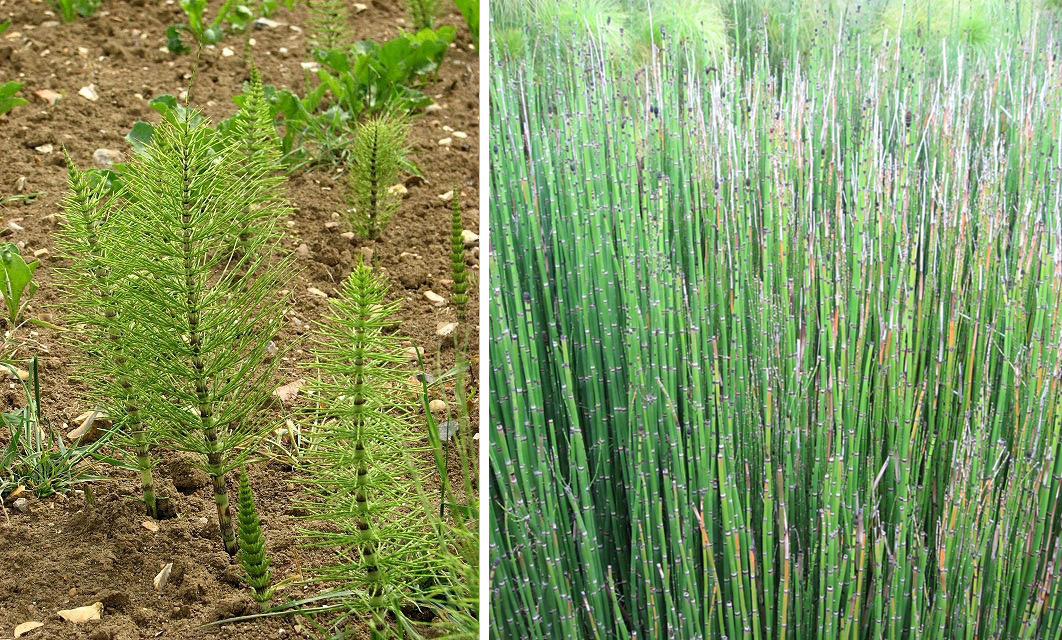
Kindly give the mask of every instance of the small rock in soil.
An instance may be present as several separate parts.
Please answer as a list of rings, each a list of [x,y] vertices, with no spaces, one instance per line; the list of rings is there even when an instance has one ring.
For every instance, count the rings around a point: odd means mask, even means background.
[[[400,196],[404,196],[408,194],[408,190],[404,184],[400,183],[392,186],[388,188],[389,192]]]
[[[69,622],[77,623],[81,623],[100,619],[103,607],[102,602],[97,602],[93,604],[72,609],[58,611],[58,615]]]
[[[448,137],[439,140],[438,143],[439,146],[450,146],[452,143],[452,138]]]
[[[16,232],[23,231],[24,227],[13,221],[9,221],[8,228],[12,231]]]
[[[317,288],[313,287],[309,287],[308,292],[312,295],[326,299],[329,297],[327,293]]]
[[[337,221],[329,221],[324,224],[325,229],[330,231],[334,231],[338,229],[341,224]]]
[[[54,105],[62,98],[62,94],[48,89],[43,89],[34,92],[34,95],[43,101],[49,104]]]
[[[122,162],[124,158],[121,152],[115,150],[103,148],[94,150],[93,157],[94,162],[101,167],[108,168],[112,167],[114,164]]]
[[[360,13],[368,9],[367,5],[360,3],[354,3],[353,6],[355,10],[355,13]]]
[[[437,325],[436,335],[439,337],[446,337],[451,336],[458,325],[456,322],[450,322],[448,323],[441,323]]]
[[[455,131],[452,135],[456,138],[465,139],[468,137],[467,133],[462,131]]]
[[[166,564],[163,568],[155,577],[153,583],[156,591],[161,591],[166,586],[173,568],[173,563],[171,562]]]
[[[407,354],[408,358],[411,362],[416,362],[419,356],[423,359],[424,352],[422,348],[418,347],[409,347],[405,349]]]
[[[365,264],[371,264],[374,256],[374,250],[370,247],[360,247],[359,251],[363,260]]]
[[[439,195],[438,197],[445,202],[449,202],[453,199],[455,191],[451,190],[447,192]]]
[[[461,233],[461,237],[463,241],[466,248],[470,247],[478,243],[479,237],[477,234],[469,230],[463,230]]]
[[[429,409],[434,412],[445,411],[447,407],[447,403],[443,400],[439,399],[433,399],[429,404]]]
[[[344,239],[349,241],[353,241],[355,238],[355,234],[352,232],[345,232],[340,234],[340,237]]]
[[[301,243],[296,249],[296,254],[300,257],[307,258],[310,254],[309,246],[305,243]]]
[[[79,89],[78,95],[92,102],[98,101],[99,96],[93,84],[88,85]]]
[[[36,629],[43,627],[44,623],[37,621],[28,621],[20,624],[15,627],[13,633],[13,637],[17,639]]]
[[[8,377],[11,379],[15,379],[16,377],[24,382],[29,380],[29,372],[26,371],[17,367],[12,367],[11,369],[7,369],[8,373]]]
[[[437,306],[445,305],[446,300],[442,296],[430,290],[424,293],[424,297]]]
[[[230,48],[226,47],[222,49],[222,56],[225,57],[230,57],[234,55],[234,51]]]
[[[270,28],[275,28],[280,26],[284,23],[277,22],[277,21],[262,17],[260,17],[254,22],[254,26],[259,29]]]
[[[447,442],[458,430],[459,424],[457,421],[449,420],[441,423],[437,426],[440,439],[443,443]]]
[[[82,57],[87,57],[89,53],[89,51],[86,47],[82,47],[80,45],[77,49],[78,55]]]
[[[296,398],[301,388],[306,384],[306,380],[300,378],[290,383],[280,386],[274,390],[274,394],[283,404],[287,404]]]
[[[46,144],[35,147],[35,149],[38,153],[45,154],[49,154],[53,152],[54,148],[52,144]]]
[[[28,509],[28,502],[25,497],[16,499],[12,506],[21,513],[26,513]]]
[[[50,255],[50,251],[47,248],[38,249],[33,252],[33,256],[39,259],[46,258]],[[28,372],[27,374],[27,380],[28,378]]]
[[[445,107],[437,103],[433,103],[424,108],[425,113],[432,113],[440,111]]]
[[[159,530],[159,526],[156,522],[150,521],[145,521],[140,524],[145,529],[153,533],[157,533]]]

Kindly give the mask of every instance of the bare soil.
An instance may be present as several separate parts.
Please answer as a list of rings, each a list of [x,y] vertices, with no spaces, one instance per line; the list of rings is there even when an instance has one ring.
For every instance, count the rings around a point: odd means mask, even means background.
[[[100,465],[94,472],[108,477],[61,496],[30,500],[24,513],[7,504],[0,518],[0,638],[12,638],[15,625],[35,619],[45,625],[23,637],[128,640],[140,638],[250,639],[318,636],[304,619],[274,618],[202,629],[202,624],[256,610],[240,580],[239,566],[221,549],[212,497],[205,476],[184,456],[164,453],[157,480],[177,515],[157,522],[158,532],[149,531],[133,475]],[[158,121],[147,101],[160,94],[178,95],[188,88],[196,55],[175,56],[164,51],[166,27],[185,21],[174,0],[106,0],[96,16],[62,25],[42,0],[0,0],[0,21],[11,20],[11,28],[0,39],[0,82],[18,80],[29,103],[0,118],[0,196],[39,194],[30,201],[0,206],[0,227],[13,230],[4,240],[20,245],[24,257],[47,248],[37,272],[40,287],[25,315],[63,325],[64,301],[52,284],[52,269],[61,262],[51,241],[66,183],[63,148],[82,169],[94,166],[93,152],[100,147],[130,153],[124,137],[135,120]],[[326,167],[293,174],[286,187],[293,208],[287,241],[301,269],[292,282],[294,300],[281,341],[305,337],[328,303],[310,288],[331,294],[360,257],[369,258],[392,281],[394,298],[403,300],[400,332],[424,349],[429,372],[442,373],[454,366],[454,347],[436,335],[438,325],[456,320],[453,305],[435,306],[424,295],[429,289],[449,300],[449,203],[438,197],[455,186],[464,207],[464,227],[478,233],[478,61],[469,33],[456,9],[446,2],[438,23],[459,26],[458,36],[435,82],[422,89],[442,107],[412,120],[413,159],[425,176],[406,180],[408,190],[398,214],[377,242],[349,240],[326,226],[344,211],[343,176]],[[298,500],[304,496],[299,474],[278,460],[255,462],[247,469],[265,527],[275,580],[295,579],[328,557],[301,547]],[[52,330],[25,325],[12,332],[7,346],[20,358],[39,355],[43,414],[56,432],[70,432],[75,416],[95,407],[69,366],[75,357]],[[273,16],[282,25],[254,30],[251,52],[265,83],[306,94],[307,8],[302,4]],[[232,114],[249,71],[243,64],[244,38],[237,34],[201,52],[191,101],[215,122]],[[365,0],[368,7],[350,18],[355,39],[387,40],[410,28],[402,2]],[[62,621],[56,611],[103,602],[102,620],[78,624]],[[468,250],[471,279],[468,317],[477,318],[478,246]],[[307,353],[298,347],[282,367],[281,384],[307,375],[298,368]],[[0,382],[0,410],[25,404],[16,383]],[[274,602],[311,596],[319,588],[293,581]],[[156,593],[151,580],[168,561],[175,565],[167,587]],[[470,388],[476,388],[476,326],[469,345],[472,360]],[[44,88],[65,96],[52,106],[33,95]],[[100,97],[95,103],[77,95],[80,88],[92,84]],[[453,404],[452,388],[436,395]],[[279,423],[289,408],[278,407],[274,417]],[[453,138],[450,147],[437,144],[444,137]],[[234,498],[237,478],[231,477],[230,492]]]

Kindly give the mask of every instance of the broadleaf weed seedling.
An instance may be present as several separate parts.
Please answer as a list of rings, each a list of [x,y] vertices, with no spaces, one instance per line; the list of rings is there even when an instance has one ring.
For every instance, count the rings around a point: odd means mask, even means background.
[[[16,244],[4,243],[0,245],[0,294],[3,298],[7,308],[7,319],[9,329],[14,329],[29,299],[37,289],[37,283],[33,279],[34,274],[40,263],[35,260],[28,263],[23,259]]]
[[[18,82],[10,81],[0,85],[0,117],[17,107],[29,104],[26,100],[15,95],[22,89],[23,84]]]
[[[351,157],[348,163],[347,198],[350,207],[348,219],[353,230],[362,238],[376,239],[398,209],[402,197],[390,188],[397,182],[407,151],[408,124],[403,120],[388,116],[379,116],[370,119],[358,126],[351,147]]]

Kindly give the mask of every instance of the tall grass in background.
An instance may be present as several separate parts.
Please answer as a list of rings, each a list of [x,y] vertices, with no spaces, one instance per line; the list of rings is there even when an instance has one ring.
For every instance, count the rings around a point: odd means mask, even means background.
[[[491,78],[490,433],[490,620],[497,638],[1062,638],[1062,173],[1062,51],[1053,22],[985,55],[944,50],[937,65],[918,41],[861,48],[844,40],[776,69],[765,51],[705,68],[689,64],[667,40],[644,68],[616,64],[598,44],[534,40],[521,56],[497,57]]]

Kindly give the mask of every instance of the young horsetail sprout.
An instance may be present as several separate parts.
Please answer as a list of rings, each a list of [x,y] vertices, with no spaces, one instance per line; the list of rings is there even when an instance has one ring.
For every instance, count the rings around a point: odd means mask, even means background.
[[[269,560],[265,552],[265,538],[256,509],[253,494],[247,479],[246,470],[241,467],[239,479],[238,502],[238,525],[239,559],[245,574],[245,578],[252,591],[255,601],[266,602],[273,596],[270,581]]]
[[[917,41],[904,38],[880,48],[867,41],[820,37],[806,56],[783,55],[778,66],[767,48],[698,68],[691,54],[665,38],[651,65],[631,69],[610,57],[606,45],[540,38],[490,77],[491,202],[490,305],[490,620],[497,638],[672,638],[833,639],[1062,638],[1062,314],[1062,127],[1062,47],[1054,18],[1041,17],[1020,43],[985,54],[944,41],[937,65]]]
[[[141,361],[130,355],[126,338],[135,328],[135,316],[123,312],[116,295],[120,280],[128,275],[112,258],[117,233],[122,232],[114,218],[116,205],[107,199],[104,185],[93,186],[88,176],[77,168],[68,157],[68,192],[63,201],[64,222],[56,241],[70,265],[59,270],[60,285],[67,297],[70,324],[77,329],[64,335],[82,355],[75,364],[106,414],[118,428],[116,441],[119,453],[132,453],[132,465],[140,475],[143,499],[148,517],[158,518],[150,449],[156,438],[147,421],[151,419],[143,410],[144,400],[137,382],[144,374]]]
[[[149,148],[129,165],[123,177],[125,196],[110,215],[118,232],[105,257],[106,266],[126,276],[116,283],[114,294],[119,317],[129,319],[136,329],[122,334],[123,346],[139,366],[134,384],[145,405],[142,414],[151,416],[163,445],[201,455],[204,467],[211,479],[224,549],[234,555],[237,549],[225,479],[227,472],[239,465],[247,449],[268,427],[261,414],[273,388],[278,358],[271,358],[267,348],[280,329],[287,297],[282,293],[290,267],[287,260],[278,258],[276,218],[259,218],[249,201],[258,188],[246,182],[267,179],[241,170],[245,158],[238,144],[212,148],[207,123],[188,110],[183,117],[164,120],[155,130]],[[256,227],[239,257],[231,252],[233,228]]]
[[[429,29],[433,28],[438,11],[438,0],[406,0],[411,14],[413,25],[416,30]]]
[[[408,425],[413,423],[413,398],[398,336],[390,332],[399,303],[386,302],[388,285],[367,266],[359,263],[344,282],[321,328],[315,354],[321,379],[316,385],[320,403],[315,444],[305,461],[313,473],[310,482],[319,500],[309,505],[312,519],[328,523],[328,530],[309,532],[313,544],[340,549],[343,560],[340,564],[319,569],[319,580],[348,585],[351,595],[345,601],[350,611],[368,616],[372,637],[386,637],[388,612],[402,621],[404,605],[416,603],[415,590],[423,581],[433,575],[429,560],[433,551],[430,521],[405,506],[417,485],[406,463],[410,455],[423,455],[424,449]]]
[[[463,325],[465,321],[465,315],[468,298],[467,292],[468,286],[465,259],[465,247],[463,234],[464,228],[458,191],[455,184],[453,191],[451,226],[451,270],[453,283],[452,288],[452,302],[455,307],[458,323]]]
[[[387,115],[371,118],[358,126],[351,144],[351,159],[348,165],[348,178],[347,199],[351,208],[349,220],[355,232],[363,238],[376,239],[395,213],[402,197],[391,188],[397,181],[407,150],[408,125],[404,121]]]
[[[237,248],[244,250],[251,246],[250,239],[253,234],[270,232],[277,220],[288,213],[288,206],[281,195],[281,187],[285,178],[279,171],[281,164],[278,140],[269,105],[265,96],[258,70],[252,66],[247,91],[243,94],[240,109],[233,119],[234,136],[242,158],[238,166],[238,183],[244,191],[241,197],[244,203],[245,210],[239,218],[239,224],[235,230],[237,238]]]
[[[347,49],[351,43],[351,39],[348,22],[349,14],[348,6],[346,0],[310,0],[308,4],[310,15],[308,29],[309,33],[308,41],[312,50],[331,51],[339,51]]]

